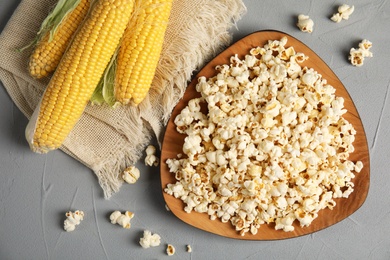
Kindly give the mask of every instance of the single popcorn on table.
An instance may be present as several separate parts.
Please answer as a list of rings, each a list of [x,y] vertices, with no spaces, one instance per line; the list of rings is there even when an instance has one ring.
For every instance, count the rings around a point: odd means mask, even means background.
[[[337,23],[341,22],[341,20],[348,20],[350,16],[354,11],[354,5],[350,6],[346,4],[344,4],[338,7],[338,13],[333,14],[333,15],[331,18],[331,20]]]
[[[140,172],[138,168],[135,166],[129,166],[123,171],[122,175],[122,179],[126,182],[130,184],[132,184],[136,183],[140,176]]]
[[[168,244],[166,250],[167,255],[172,256],[174,255],[176,250],[175,251],[175,247],[171,244]]]
[[[79,225],[84,218],[84,212],[80,210],[76,210],[75,212],[70,211],[66,212],[65,216],[67,217],[65,221],[64,222],[64,230],[68,232],[74,231],[76,226]]]
[[[335,198],[348,198],[354,189],[353,178],[364,168],[361,161],[353,162],[347,159],[354,150],[355,128],[343,116],[347,111],[344,107],[344,99],[335,95],[336,90],[314,69],[302,65],[309,57],[287,46],[287,36],[280,40],[268,41],[265,45],[253,48],[242,59],[235,55],[230,58],[230,63],[216,66],[217,75],[211,78],[199,77],[196,89],[201,96],[190,101],[174,120],[178,132],[185,135],[183,153],[165,161],[170,171],[175,177],[176,183],[169,183],[163,191],[184,202],[184,211],[188,213],[194,211],[207,214],[212,221],[218,219],[223,222],[230,222],[242,237],[248,233],[254,235],[260,232],[261,225],[275,223],[275,229],[290,232],[294,230],[294,222],[303,227],[309,226],[317,217],[319,211],[327,208],[332,210],[336,205]],[[368,41],[363,41],[360,47],[368,50],[371,46]],[[204,105],[207,109],[204,114],[199,108]]]
[[[359,43],[359,47],[358,49],[352,48],[350,50],[349,61],[350,59],[351,64],[358,67],[363,66],[364,62],[364,59],[368,57],[373,57],[373,53],[370,50],[371,46],[372,48],[372,43],[369,41],[365,39]]]
[[[126,229],[130,229],[131,228],[131,224],[130,222],[133,217],[134,217],[134,213],[127,211],[123,214],[119,211],[113,211],[110,216],[110,220],[112,224],[117,224],[121,226]]]
[[[370,50],[372,46],[372,42],[366,39],[364,39],[359,43],[358,47],[359,45],[359,50],[361,50],[363,54],[364,57],[373,57],[372,51],[371,53]]]
[[[187,248],[187,252],[190,253],[192,252],[192,247],[189,243],[186,247]]]
[[[306,15],[301,14],[299,15],[298,16],[298,21],[297,25],[299,29],[303,32],[312,33],[313,31],[314,23],[312,19],[310,19],[310,17]]]
[[[152,145],[150,145],[146,148],[145,153],[146,151],[145,164],[148,166],[158,166],[159,162],[159,158],[156,155],[156,148]]]
[[[143,235],[139,242],[142,247],[144,248],[155,247],[160,245],[161,241],[161,237],[157,234],[153,234],[148,230],[144,230]]]

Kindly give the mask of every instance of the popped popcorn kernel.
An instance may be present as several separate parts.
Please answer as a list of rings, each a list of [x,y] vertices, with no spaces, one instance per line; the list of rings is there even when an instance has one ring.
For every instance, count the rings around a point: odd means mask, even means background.
[[[187,252],[190,253],[192,252],[192,246],[188,244],[186,247],[187,248]]]
[[[362,170],[363,166],[363,163],[361,161],[357,161],[355,165],[355,166],[354,170],[358,173]]]
[[[136,183],[140,176],[140,172],[138,168],[135,166],[128,166],[122,173],[122,179],[126,182],[130,184],[132,184]]]
[[[112,212],[110,216],[110,220],[112,224],[117,224],[117,219],[123,214],[119,211],[115,211],[113,212]]]
[[[258,234],[260,225],[274,223],[275,229],[290,232],[294,230],[294,223],[298,223],[301,227],[309,226],[317,217],[320,210],[328,208],[333,209],[336,205],[335,198],[347,198],[354,190],[353,178],[363,169],[362,161],[353,162],[348,160],[349,154],[354,151],[355,129],[343,116],[347,111],[344,107],[344,98],[335,96],[335,89],[314,69],[303,66],[303,62],[309,58],[305,54],[296,52],[292,47],[287,46],[287,38],[269,41],[263,46],[252,48],[242,60],[237,55],[231,56],[230,63],[216,66],[217,75],[211,78],[199,77],[196,87],[201,96],[190,101],[174,120],[178,132],[186,135],[183,146],[183,153],[166,161],[169,171],[175,176],[176,182],[168,184],[164,189],[166,193],[182,200],[185,204],[184,211],[188,213],[194,211],[207,214],[212,221],[218,219],[225,223],[230,222],[241,236]],[[359,46],[368,50],[371,46],[369,41],[365,41]],[[206,112],[201,112],[200,106],[208,107]]]
[[[332,15],[331,20],[337,23],[341,22],[343,20],[348,20],[350,16],[354,11],[354,5],[350,6],[346,4],[344,4],[338,7],[338,12]]]
[[[368,57],[373,57],[373,53],[370,50],[371,46],[372,48],[372,43],[369,41],[365,39],[359,43],[359,47],[358,49],[352,48],[350,50],[350,54],[348,58],[350,61],[352,65],[359,67],[363,66],[364,62],[364,59]]]
[[[310,19],[310,17],[306,15],[301,14],[299,15],[298,16],[298,21],[297,25],[299,29],[303,32],[312,33],[314,25],[314,23],[312,19]]]
[[[365,56],[364,58],[362,51],[358,49],[357,51],[355,48],[351,48],[350,53],[349,60],[350,60],[352,65],[359,67],[363,65],[364,61]]]
[[[149,145],[146,149],[145,151],[146,155],[145,160],[145,164],[148,166],[158,166],[159,164],[159,159],[156,155],[156,149],[153,145]]]
[[[155,247],[160,245],[161,241],[161,237],[157,234],[156,233],[152,234],[149,230],[144,230],[143,235],[139,242],[142,247],[145,248]]]
[[[175,254],[175,250],[176,251],[174,246],[170,244],[168,244],[166,250],[167,255],[169,256],[173,256]]]
[[[84,212],[80,210],[76,210],[75,212],[70,211],[66,212],[65,216],[67,217],[65,221],[64,222],[64,230],[68,232],[74,231],[77,225],[79,225],[84,218]]]
[[[113,211],[110,216],[110,220],[112,224],[117,224],[121,226],[126,229],[130,229],[131,228],[131,224],[130,222],[133,217],[134,217],[134,213],[127,211],[123,214],[119,211]]]

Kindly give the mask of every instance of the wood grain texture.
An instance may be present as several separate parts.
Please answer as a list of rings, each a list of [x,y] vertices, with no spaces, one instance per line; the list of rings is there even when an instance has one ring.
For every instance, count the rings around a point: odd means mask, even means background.
[[[182,153],[182,148],[185,136],[176,131],[173,121],[176,116],[187,104],[189,100],[200,95],[195,89],[196,82],[199,76],[211,77],[216,75],[215,65],[228,64],[231,56],[237,54],[241,57],[248,53],[251,48],[264,45],[269,40],[279,40],[285,35],[288,39],[287,46],[293,46],[297,52],[301,52],[309,56],[308,60],[301,65],[314,69],[319,73],[336,89],[336,95],[345,98],[344,106],[348,111],[344,116],[354,127],[357,131],[356,138],[354,142],[355,151],[350,155],[349,160],[354,161],[361,160],[365,166],[360,173],[357,173],[353,181],[355,185],[355,189],[348,199],[336,199],[337,206],[332,210],[328,209],[321,210],[318,217],[314,220],[310,226],[301,228],[295,220],[294,225],[295,229],[292,233],[274,229],[274,224],[262,225],[257,234],[253,235],[249,233],[241,237],[230,223],[223,223],[218,220],[211,221],[206,213],[196,213],[198,212],[186,213],[183,209],[185,204],[180,200],[163,192],[164,199],[172,212],[180,219],[188,224],[200,229],[219,235],[231,238],[247,240],[274,240],[291,238],[309,234],[325,228],[337,223],[346,218],[359,209],[364,202],[368,193],[370,181],[370,166],[369,151],[365,133],[361,120],[354,104],[346,89],[338,78],[319,56],[301,42],[293,37],[284,33],[276,31],[259,31],[245,37],[232,45],[211,61],[202,69],[189,85],[183,98],[175,108],[169,121],[166,130],[162,146],[161,157],[161,183],[163,190],[168,183],[175,183],[174,174],[170,173],[165,161],[170,158],[176,158],[178,153]]]

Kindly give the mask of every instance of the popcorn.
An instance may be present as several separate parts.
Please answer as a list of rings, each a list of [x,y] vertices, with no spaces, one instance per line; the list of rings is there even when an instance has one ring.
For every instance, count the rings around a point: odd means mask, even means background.
[[[123,171],[122,176],[123,180],[128,183],[130,184],[134,184],[139,178],[140,176],[140,172],[138,168],[134,166],[129,166]]]
[[[145,164],[148,166],[158,166],[159,162],[159,161],[158,157],[154,154],[156,154],[156,148],[152,145],[150,145],[146,148],[145,153],[146,151]]]
[[[310,17],[306,15],[301,14],[299,15],[298,16],[298,21],[297,25],[299,29],[303,32],[312,33],[313,29],[314,23],[312,19],[310,19]]]
[[[340,20],[348,20],[350,15],[352,14],[354,10],[354,6],[350,6],[346,4],[344,4],[338,7],[338,13],[333,14],[331,18],[330,19],[335,22],[338,23],[342,21]]]
[[[157,233],[153,234],[148,230],[144,230],[143,235],[139,242],[142,247],[146,249],[146,248],[159,246],[161,242],[161,238]]]
[[[361,161],[357,161],[355,165],[355,169],[354,167],[355,172],[359,173],[362,169],[363,167],[363,163]]]
[[[359,49],[361,49],[367,51],[372,47],[372,43],[369,41],[365,39],[363,40],[359,43]],[[371,56],[371,54],[367,54],[369,55],[364,55],[367,56]]]
[[[351,62],[351,64],[358,67],[362,66],[364,62],[364,58],[363,53],[360,49],[356,50],[355,48],[351,48],[350,53],[349,59]]]
[[[76,210],[75,212],[70,211],[66,212],[65,216],[67,217],[65,221],[64,222],[64,230],[68,232],[74,231],[76,226],[79,225],[84,218],[84,212],[80,210]]]
[[[187,252],[190,253],[192,252],[192,248],[191,245],[187,245]]]
[[[294,230],[294,221],[303,227],[310,225],[317,216],[319,211],[326,208],[332,209],[337,205],[333,198],[347,198],[354,190],[352,179],[363,168],[363,163],[348,161],[348,155],[355,150],[353,144],[356,132],[351,124],[342,117],[347,112],[344,108],[344,98],[335,96],[335,90],[318,72],[311,68],[303,67],[301,63],[309,58],[302,53],[296,53],[292,47],[286,46],[287,38],[270,41],[262,47],[254,47],[242,60],[236,55],[232,56],[229,64],[216,66],[217,75],[211,78],[199,77],[196,87],[202,97],[193,99],[176,117],[174,121],[178,132],[186,135],[183,146],[183,153],[166,161],[170,172],[175,175],[176,183],[170,183],[165,187],[164,192],[182,200],[185,205],[184,210],[188,213],[194,211],[207,214],[211,220],[219,219],[223,222],[230,222],[240,235],[256,234],[262,224],[275,223],[275,229],[290,232]],[[369,41],[365,41],[359,45],[367,51],[371,46]],[[200,111],[200,106],[207,106],[206,114]]]
[[[185,138],[185,143],[183,147],[183,151],[185,154],[189,154],[194,155],[201,152],[202,148],[200,145],[200,144],[202,140],[201,136],[197,135],[190,135]]]
[[[275,222],[276,223],[275,228],[276,230],[283,229],[283,231],[288,232],[294,231],[294,228],[293,223],[295,219],[295,217],[291,216],[291,214],[289,215],[281,218],[277,218]]]
[[[113,212],[112,212],[110,216],[110,220],[112,224],[117,224],[117,219],[123,214],[119,211],[115,211]]]
[[[295,214],[296,220],[297,218],[300,223],[300,226],[303,227],[310,225],[310,224],[313,220],[315,217],[315,215],[309,213],[304,211],[305,210],[299,209],[296,212],[295,210]]]
[[[173,245],[169,244],[168,243],[166,250],[167,255],[171,256],[175,254],[175,247]]]
[[[359,47],[358,49],[352,48],[350,50],[349,61],[350,59],[351,64],[358,67],[362,66],[366,57],[373,57],[372,51],[371,53],[370,50],[371,46],[372,48],[372,43],[369,41],[365,39],[359,43]]]
[[[127,211],[123,214],[119,211],[113,211],[110,216],[110,220],[112,224],[117,224],[121,226],[126,229],[130,229],[131,225],[130,220],[134,217],[134,213]]]

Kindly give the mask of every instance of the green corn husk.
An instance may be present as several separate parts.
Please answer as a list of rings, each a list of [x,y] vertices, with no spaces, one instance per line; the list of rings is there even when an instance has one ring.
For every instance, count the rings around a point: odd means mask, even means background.
[[[55,7],[48,16],[44,20],[40,29],[38,32],[38,36],[46,35],[44,34],[48,31],[50,31],[50,38],[48,39],[52,40],[53,35],[55,34],[58,27],[68,14],[72,11],[77,7],[81,0],[59,0],[59,1]]]
[[[81,0],[59,0],[53,9],[43,21],[39,30],[36,36],[32,42],[26,46],[17,50],[21,52],[31,47],[34,47],[46,34],[48,31],[50,34],[49,41],[51,41],[59,26],[69,13],[75,9]]]
[[[118,51],[119,48],[118,48],[107,67],[101,79],[90,100],[92,104],[97,105],[101,105],[105,103],[111,107],[115,107],[119,104],[116,100],[114,94],[115,75],[116,69],[116,59]]]

